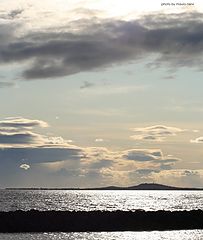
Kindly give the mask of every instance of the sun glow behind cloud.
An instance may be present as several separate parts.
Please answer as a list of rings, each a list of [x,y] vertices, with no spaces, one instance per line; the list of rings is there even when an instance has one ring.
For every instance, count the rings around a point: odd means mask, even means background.
[[[18,10],[22,17],[22,21],[27,22],[27,25],[33,28],[39,27],[43,25],[49,27],[51,27],[57,23],[61,26],[69,21],[74,21],[79,19],[95,17],[102,18],[110,18],[129,19],[133,19],[142,15],[150,13],[174,13],[186,11],[196,11],[203,12],[203,7],[200,0],[193,0],[194,6],[162,6],[162,3],[166,3],[169,1],[163,0],[155,0],[151,1],[145,0],[139,1],[141,0],[110,0],[112,1],[106,0],[51,0],[53,1],[46,0],[42,1],[38,0],[34,1],[17,0],[17,1],[8,0],[6,1],[0,1],[0,9],[3,9],[5,11],[14,11]],[[177,0],[173,0],[172,3],[177,3]],[[180,3],[189,2],[184,0]],[[39,22],[37,25],[35,21]]]

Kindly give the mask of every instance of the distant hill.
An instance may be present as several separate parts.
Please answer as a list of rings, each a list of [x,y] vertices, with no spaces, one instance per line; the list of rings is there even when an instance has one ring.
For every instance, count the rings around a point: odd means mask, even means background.
[[[126,187],[111,186],[95,188],[5,188],[8,190],[17,190],[15,189],[22,190],[203,190],[203,188],[191,188],[181,187],[169,186],[161,184],[151,183],[143,183],[138,185]]]
[[[101,188],[97,188],[99,191],[99,189],[108,190],[203,190],[202,188],[190,188],[170,186],[165,185],[161,184],[151,183],[143,183],[141,184],[133,186],[125,187],[110,186]]]

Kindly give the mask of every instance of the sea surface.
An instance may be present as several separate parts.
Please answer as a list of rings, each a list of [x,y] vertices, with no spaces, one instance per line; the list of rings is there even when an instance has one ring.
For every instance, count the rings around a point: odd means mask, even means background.
[[[138,190],[140,191],[132,190],[128,191],[118,190],[102,190],[98,191],[90,190],[38,190],[0,190],[0,211],[8,211],[36,209],[41,211],[50,210],[56,210],[63,211],[67,210],[72,211],[87,211],[100,210],[113,211],[117,210],[132,211],[139,209],[150,211],[163,210],[180,211],[184,210],[203,209],[203,191],[156,191]],[[98,240],[102,239],[109,240],[146,240],[152,239],[153,240],[167,240],[171,239],[182,240],[199,240],[203,239],[203,230],[182,230],[180,231],[173,231],[131,232],[101,232],[97,233],[93,232],[83,233],[44,233],[40,234],[36,233],[14,234],[0,234],[0,240],[46,240],[51,239],[56,240],[71,239]]]
[[[158,210],[184,210],[203,209],[203,191],[169,191],[125,190],[126,191],[120,190],[87,190],[36,190],[0,190],[0,211],[28,210],[33,209],[44,211],[47,210],[56,210],[63,211],[67,210],[72,211],[90,211],[97,210],[116,211],[114,210],[133,211],[139,209],[155,211]]]
[[[202,240],[203,238],[203,230],[182,230],[180,231],[165,231],[159,232],[161,231],[143,232],[103,232],[97,233],[93,232],[87,233],[58,233],[28,234],[0,234],[0,240],[173,240]]]

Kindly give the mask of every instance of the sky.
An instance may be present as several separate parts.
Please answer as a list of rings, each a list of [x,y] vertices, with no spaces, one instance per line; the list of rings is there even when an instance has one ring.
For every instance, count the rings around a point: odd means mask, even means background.
[[[133,0],[43,0],[0,0],[0,188],[11,187],[96,187],[113,185],[120,186],[128,186],[149,182],[188,187],[203,187],[203,93],[203,3],[199,0],[168,1],[164,0],[143,1]]]

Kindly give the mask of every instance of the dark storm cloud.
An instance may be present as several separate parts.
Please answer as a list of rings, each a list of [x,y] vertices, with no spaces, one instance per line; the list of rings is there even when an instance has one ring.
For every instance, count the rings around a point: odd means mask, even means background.
[[[36,31],[17,38],[12,29],[8,30],[4,26],[0,26],[1,30],[0,39],[4,37],[4,33],[8,34],[7,43],[0,43],[0,59],[1,63],[6,63],[24,61],[31,61],[23,73],[24,79],[35,79],[56,77],[69,75],[81,72],[95,70],[101,68],[108,67],[114,64],[130,61],[138,60],[155,53],[156,59],[151,65],[158,67],[165,63],[169,67],[177,68],[186,66],[202,69],[203,35],[203,22],[201,19],[203,14],[195,12],[192,13],[149,15],[136,20],[124,21],[112,19],[108,20],[98,20],[96,21],[84,20],[81,28],[81,21],[77,22],[79,30],[75,32],[71,29],[71,25],[58,30],[46,30],[39,32]],[[12,15],[21,14],[15,11]]]

